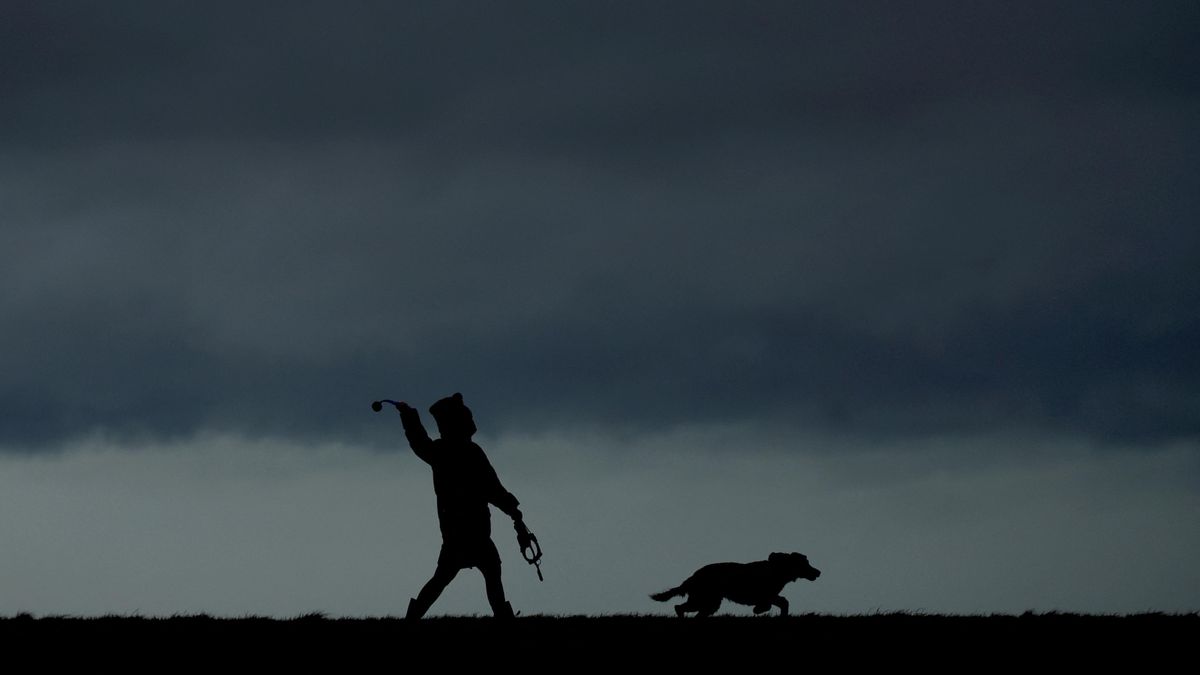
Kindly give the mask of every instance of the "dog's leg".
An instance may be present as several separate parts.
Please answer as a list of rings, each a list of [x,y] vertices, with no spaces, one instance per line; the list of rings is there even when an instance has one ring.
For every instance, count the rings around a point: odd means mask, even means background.
[[[686,612],[691,612],[698,611],[700,608],[699,604],[691,597],[689,596],[685,602],[675,606],[675,611],[678,617],[684,617]]]
[[[774,600],[769,602],[779,608],[779,616],[787,616],[787,599],[783,596],[775,596]],[[758,611],[756,607],[755,611]]]
[[[722,601],[720,597],[714,599],[708,598],[703,599],[700,603],[697,616],[700,617],[706,617],[711,616],[716,613],[720,606]]]

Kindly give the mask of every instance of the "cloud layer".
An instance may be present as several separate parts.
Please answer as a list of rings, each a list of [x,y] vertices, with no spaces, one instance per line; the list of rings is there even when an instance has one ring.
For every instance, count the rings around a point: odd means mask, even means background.
[[[1189,6],[1064,5],[1020,10],[985,3],[906,12],[886,5],[845,8],[802,4],[570,8],[544,6],[392,8],[290,3],[279,11],[161,5],[88,11],[36,3],[5,8],[0,190],[3,213],[3,445],[32,448],[90,431],[168,436],[209,428],[330,438],[354,434],[363,402],[382,395],[427,400],[462,389],[510,430],[576,425],[645,427],[715,419],[786,419],[802,426],[885,435],[1030,427],[1112,440],[1194,438],[1200,426],[1197,301],[1197,91]]]

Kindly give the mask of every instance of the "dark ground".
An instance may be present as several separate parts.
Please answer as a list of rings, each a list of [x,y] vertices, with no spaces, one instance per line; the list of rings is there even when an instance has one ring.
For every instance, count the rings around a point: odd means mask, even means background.
[[[755,668],[830,666],[848,667],[905,665],[937,670],[996,666],[1042,669],[1087,666],[1168,667],[1182,657],[1186,664],[1200,634],[1199,614],[1084,615],[1050,614],[975,616],[884,614],[854,616],[726,617],[680,619],[658,616],[551,617],[530,615],[505,624],[490,618],[456,617],[426,619],[413,625],[396,618],[331,618],[315,615],[293,619],[184,617],[18,617],[0,618],[0,642],[11,659],[24,653],[45,664],[117,665],[135,670],[207,663],[219,667],[333,666],[338,668],[403,670],[407,665],[427,670],[441,662],[448,667],[484,663],[530,673],[609,665],[727,664]]]

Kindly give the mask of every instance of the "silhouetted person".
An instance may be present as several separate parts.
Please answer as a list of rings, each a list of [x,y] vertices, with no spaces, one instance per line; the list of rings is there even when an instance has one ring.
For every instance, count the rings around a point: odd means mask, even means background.
[[[494,505],[513,519],[520,546],[524,549],[530,535],[523,522],[518,500],[503,487],[482,448],[470,440],[477,430],[470,409],[465,405],[461,394],[457,393],[434,403],[429,409],[436,422],[441,438],[432,441],[422,423],[418,411],[402,402],[397,405],[407,438],[414,453],[432,467],[439,522],[443,541],[435,572],[408,607],[407,618],[416,619],[423,616],[461,569],[477,567],[484,576],[488,601],[496,617],[513,618],[513,610],[505,598],[501,577],[501,560],[491,537],[491,517],[489,504]]]

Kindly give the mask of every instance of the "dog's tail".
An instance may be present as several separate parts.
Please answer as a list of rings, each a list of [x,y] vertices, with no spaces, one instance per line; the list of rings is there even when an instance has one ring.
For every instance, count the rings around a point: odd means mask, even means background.
[[[680,586],[659,593],[651,594],[650,598],[654,600],[662,602],[678,596],[685,595],[686,591]]]

